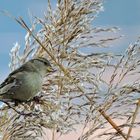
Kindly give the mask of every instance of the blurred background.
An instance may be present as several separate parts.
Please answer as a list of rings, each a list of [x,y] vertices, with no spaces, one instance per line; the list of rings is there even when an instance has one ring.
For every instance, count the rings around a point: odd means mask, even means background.
[[[109,51],[114,51],[118,53],[123,53],[129,44],[134,42],[139,37],[140,33],[140,0],[106,0],[104,3],[104,11],[100,12],[98,16],[93,23],[94,26],[100,26],[105,27],[116,26],[120,28],[121,29],[119,33],[124,36],[117,43],[113,44]],[[24,48],[24,39],[26,32],[24,29],[13,20],[5,15],[1,13],[0,14],[0,64],[1,68],[0,69],[0,81],[4,79],[8,74],[10,70],[8,66],[10,59],[9,53],[11,49],[17,41],[21,46],[21,48]],[[22,1],[16,0],[11,1],[7,0],[1,0],[0,3],[0,11],[4,11],[3,10],[8,12],[12,15],[16,17],[20,17],[19,16],[23,17],[24,20],[30,27],[31,23],[31,16],[29,15],[34,15],[39,17],[43,17],[44,12],[46,12],[47,4],[47,0],[39,0],[41,1],[35,0],[26,0]],[[56,0],[53,0],[52,3],[55,7]]]

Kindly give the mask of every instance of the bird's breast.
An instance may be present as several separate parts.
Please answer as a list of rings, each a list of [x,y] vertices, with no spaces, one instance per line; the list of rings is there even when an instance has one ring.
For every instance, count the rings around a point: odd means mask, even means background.
[[[32,98],[40,91],[41,91],[42,85],[42,78],[39,74],[35,73],[30,73],[23,75],[23,78],[21,75],[22,82],[20,86],[15,93],[15,95],[14,95],[16,99],[26,101]]]

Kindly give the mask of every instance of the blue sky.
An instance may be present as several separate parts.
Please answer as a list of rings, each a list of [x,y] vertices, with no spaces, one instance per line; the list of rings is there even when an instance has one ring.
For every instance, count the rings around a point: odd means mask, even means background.
[[[101,12],[98,17],[93,24],[99,26],[117,26],[121,28],[121,34],[126,35],[121,40],[120,47],[113,47],[112,50],[116,50],[117,51],[122,50],[123,52],[124,48],[126,48],[128,44],[135,41],[140,34],[140,0],[106,0],[104,3],[104,12]],[[21,45],[23,45],[25,33],[25,30],[13,20],[2,14],[0,14],[0,47],[1,45],[0,54],[0,67],[1,65],[0,72],[0,80],[1,80],[8,74],[9,70],[8,66],[9,60],[9,52],[14,43],[18,41]],[[29,11],[35,15],[41,17],[46,9],[47,5],[47,0],[12,0],[14,1],[6,0],[0,0],[0,10],[5,10],[7,11],[16,17],[21,16],[23,17],[27,24],[28,22],[29,24]]]

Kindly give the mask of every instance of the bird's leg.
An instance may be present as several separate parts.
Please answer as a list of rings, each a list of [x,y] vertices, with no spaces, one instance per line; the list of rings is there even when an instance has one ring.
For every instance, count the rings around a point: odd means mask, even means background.
[[[40,99],[44,96],[42,95],[38,96],[35,96],[33,99],[33,101],[37,102],[35,103],[40,103],[41,100]]]
[[[17,105],[22,104],[22,101],[15,99],[14,102],[15,102],[15,106],[19,106]]]
[[[39,103],[40,101],[40,97],[38,96],[36,96],[32,99],[36,102],[34,103]]]

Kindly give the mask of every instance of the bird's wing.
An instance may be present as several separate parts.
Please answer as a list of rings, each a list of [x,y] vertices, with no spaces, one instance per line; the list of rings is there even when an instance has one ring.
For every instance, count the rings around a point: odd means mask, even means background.
[[[31,62],[28,62],[24,64],[20,67],[9,74],[8,78],[6,78],[4,82],[0,85],[0,95],[2,95],[6,93],[7,94],[8,94],[8,91],[11,91],[18,90],[18,88],[22,83],[21,79],[19,77],[27,72],[31,72],[35,71],[35,70],[32,64],[28,64]],[[13,92],[9,92],[11,95],[12,93]]]
[[[10,76],[6,79],[5,80],[0,86],[0,95],[2,95],[6,93],[6,94],[10,94],[8,93],[12,94],[12,89],[13,90],[15,90],[15,88],[18,89],[18,87],[22,84],[20,80],[18,78],[14,77],[14,75],[13,75],[11,76]],[[9,92],[10,90],[11,92]]]

